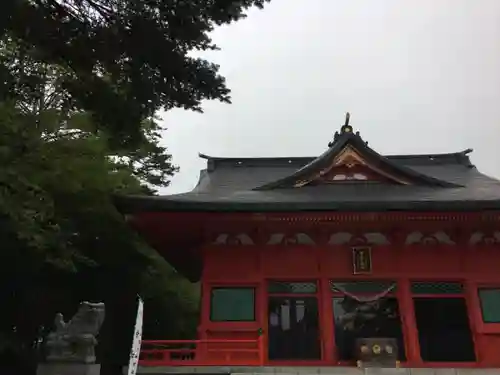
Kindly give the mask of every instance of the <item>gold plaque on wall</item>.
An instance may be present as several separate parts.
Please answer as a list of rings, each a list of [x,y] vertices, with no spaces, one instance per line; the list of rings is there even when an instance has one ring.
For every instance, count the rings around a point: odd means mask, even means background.
[[[352,247],[353,269],[353,274],[368,274],[372,273],[372,267],[371,248],[364,246],[362,247]]]

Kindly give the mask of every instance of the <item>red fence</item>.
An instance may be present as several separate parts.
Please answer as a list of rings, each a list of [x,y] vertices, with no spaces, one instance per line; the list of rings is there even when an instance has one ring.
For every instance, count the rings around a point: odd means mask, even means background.
[[[263,347],[261,337],[255,339],[241,340],[225,339],[213,340],[215,339],[203,340],[146,340],[142,342],[139,361],[139,365],[144,366],[178,366],[229,365],[252,366],[259,366],[263,364]]]

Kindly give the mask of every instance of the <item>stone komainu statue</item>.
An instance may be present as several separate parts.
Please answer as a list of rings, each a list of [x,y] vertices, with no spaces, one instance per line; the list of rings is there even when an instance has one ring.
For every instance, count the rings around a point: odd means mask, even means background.
[[[98,334],[105,317],[105,307],[104,303],[99,303],[81,302],[77,312],[69,322],[64,322],[63,315],[58,313],[55,319],[55,330],[48,335],[46,344],[47,348],[47,362],[58,362],[95,363],[95,347],[97,343],[96,337]]]

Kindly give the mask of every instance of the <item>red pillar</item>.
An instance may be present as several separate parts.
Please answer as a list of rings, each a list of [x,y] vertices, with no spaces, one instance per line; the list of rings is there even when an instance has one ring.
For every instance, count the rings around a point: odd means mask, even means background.
[[[267,362],[268,358],[268,330],[269,326],[268,321],[268,308],[267,287],[266,276],[264,270],[264,263],[263,252],[265,249],[262,245],[258,250],[258,262],[259,278],[257,292],[257,298],[256,305],[258,310],[258,314],[257,318],[260,325],[260,330],[262,335],[259,340],[260,351],[259,353],[261,364]]]
[[[479,345],[477,332],[478,332],[477,322],[482,321],[482,315],[480,307],[480,303],[477,291],[478,286],[474,281],[470,280],[466,280],[464,283],[464,288],[466,303],[468,311],[469,322],[474,345],[474,348],[476,356],[476,361],[480,364],[482,361]]]
[[[320,300],[319,302],[321,314],[320,316],[321,324],[322,356],[322,360],[330,364],[334,363],[336,357],[335,353],[334,336],[334,328],[333,305],[329,284],[329,279],[323,276],[320,280],[319,289],[320,293],[319,296]]]
[[[419,345],[418,334],[414,312],[414,308],[413,303],[410,286],[410,281],[407,279],[400,279],[398,283],[398,289],[397,293],[400,304],[400,315],[402,320],[403,330],[403,334],[405,339],[406,353],[407,361],[412,364],[422,364],[423,362],[421,358]]]

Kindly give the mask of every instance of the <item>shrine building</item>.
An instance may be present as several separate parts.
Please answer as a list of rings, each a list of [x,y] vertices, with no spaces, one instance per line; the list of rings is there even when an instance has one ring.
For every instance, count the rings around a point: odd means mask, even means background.
[[[140,364],[146,365],[354,366],[359,358],[355,348],[360,339],[383,339],[382,344],[360,350],[394,353],[401,367],[500,367],[500,182],[479,172],[469,159],[470,150],[455,153],[383,156],[372,149],[347,121],[319,157],[225,158],[200,155],[207,163],[195,188],[187,193],[165,196],[125,196],[117,199],[117,206],[133,227],[178,271],[194,282],[200,281],[202,291],[198,339],[188,341],[169,340],[144,342]]]

